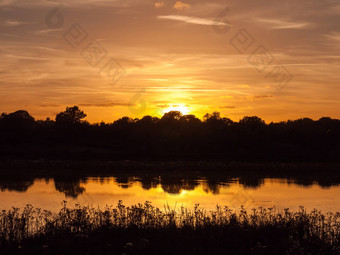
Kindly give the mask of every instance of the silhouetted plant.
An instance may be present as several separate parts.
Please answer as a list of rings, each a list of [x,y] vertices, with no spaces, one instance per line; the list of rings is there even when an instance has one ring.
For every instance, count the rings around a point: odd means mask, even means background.
[[[116,207],[107,206],[103,209],[77,205],[73,208],[69,208],[65,201],[62,208],[58,213],[54,213],[27,205],[21,214],[17,208],[0,212],[0,247],[1,251],[16,252],[18,248],[25,252],[43,245],[52,251],[54,243],[58,244],[58,249],[68,249],[68,253],[79,247],[90,249],[94,244],[97,250],[108,244],[115,250],[123,249],[124,244],[132,241],[137,245],[135,253],[143,252],[133,240],[139,240],[147,238],[148,250],[143,245],[142,250],[150,254],[156,254],[160,252],[157,247],[165,249],[169,252],[185,254],[198,248],[203,249],[195,252],[205,254],[204,250],[208,249],[210,253],[235,253],[249,254],[256,250],[258,254],[340,254],[340,213],[329,213],[325,215],[316,209],[308,213],[302,206],[298,212],[293,212],[288,209],[280,212],[273,208],[260,208],[247,211],[242,206],[238,213],[230,208],[217,206],[215,210],[208,212],[197,205],[192,210],[182,207],[177,210],[170,208],[167,204],[162,211],[148,203],[126,206],[120,201]],[[67,240],[74,240],[73,245],[69,246]]]

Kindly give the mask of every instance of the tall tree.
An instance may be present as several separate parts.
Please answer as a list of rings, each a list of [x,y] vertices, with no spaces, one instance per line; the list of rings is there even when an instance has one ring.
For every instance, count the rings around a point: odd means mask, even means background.
[[[59,124],[78,124],[82,122],[82,118],[83,120],[87,115],[81,110],[80,110],[78,106],[74,106],[72,107],[67,107],[65,111],[60,113],[56,115],[56,123]]]

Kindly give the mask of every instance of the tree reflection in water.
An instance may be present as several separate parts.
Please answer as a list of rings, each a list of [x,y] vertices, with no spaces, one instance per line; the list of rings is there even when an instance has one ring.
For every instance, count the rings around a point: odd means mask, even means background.
[[[208,177],[194,176],[189,176],[181,177],[169,175],[160,176],[156,174],[154,175],[140,175],[128,176],[127,174],[123,176],[114,176],[115,183],[122,188],[127,189],[138,183],[145,191],[160,186],[165,193],[172,194],[179,194],[183,191],[188,191],[193,190],[200,185],[205,193],[219,194],[221,188],[236,182],[244,187],[256,189],[264,184],[265,175],[256,177],[252,176],[242,176],[244,177],[233,176],[217,177],[213,175]],[[98,182],[102,184],[109,181],[112,176],[103,176],[95,178],[87,177],[57,177],[45,178],[46,181],[53,180],[57,191],[65,194],[66,198],[76,198],[85,192],[84,184],[86,184],[89,178],[91,178],[91,181]],[[340,184],[340,176],[324,176],[294,177],[274,177],[280,179],[284,182],[290,183],[301,186],[306,187],[316,184],[324,188],[326,188]],[[7,191],[26,192],[34,183],[35,178],[0,178],[0,189],[2,192]]]
[[[0,181],[0,189],[2,192],[7,190],[8,191],[26,192],[30,186],[32,186],[34,183],[34,179],[6,179],[1,178]]]
[[[80,195],[85,191],[85,188],[80,186],[82,181],[82,183],[86,182],[86,180],[75,179],[67,180],[66,181],[62,179],[56,178],[54,178],[55,188],[58,191],[64,193],[66,197],[69,197],[76,198]]]

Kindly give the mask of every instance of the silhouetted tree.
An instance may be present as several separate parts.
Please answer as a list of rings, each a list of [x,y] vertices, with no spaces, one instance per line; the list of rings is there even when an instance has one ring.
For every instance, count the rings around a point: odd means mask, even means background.
[[[159,122],[159,118],[157,117],[153,117],[148,115],[146,116],[145,116],[137,122],[141,125],[145,125],[147,126],[151,125],[156,124]]]
[[[34,124],[35,120],[27,111],[23,110],[19,110],[17,111],[9,114],[3,113],[1,114],[0,119],[6,122],[11,123],[18,125],[30,125]]]
[[[113,159],[120,158],[151,158],[162,157],[166,159],[173,157],[183,159],[220,158],[227,160],[310,160],[340,160],[340,120],[327,117],[321,118],[317,121],[307,118],[267,124],[261,118],[254,116],[247,116],[235,123],[231,119],[221,116],[220,112],[206,113],[202,121],[193,115],[183,115],[178,111],[171,111],[165,114],[160,118],[148,116],[138,119],[123,117],[111,123],[90,124],[83,120],[87,115],[75,105],[56,115],[56,122],[49,119],[36,121],[27,111],[21,110],[9,114],[3,113],[0,117],[0,157],[6,157],[6,155],[30,155],[37,147],[37,157],[45,157],[45,152],[59,156],[88,158],[94,156]],[[26,149],[18,147],[24,144]],[[13,153],[7,148],[14,148]]]
[[[134,123],[134,119],[127,117],[123,117],[119,119],[114,122],[114,125],[117,126],[125,126],[125,127],[133,123]]]
[[[182,113],[179,111],[170,111],[166,113],[162,116],[161,121],[169,120],[171,121],[178,120],[182,117]]]
[[[34,119],[28,112],[23,110],[20,110],[9,114],[3,113],[0,117],[0,142],[6,143],[10,143],[14,145],[28,143],[32,142],[35,134],[36,123]]]
[[[241,125],[245,127],[252,128],[256,128],[263,127],[265,126],[265,122],[260,118],[256,116],[250,116],[252,117],[246,116],[240,120],[239,123]]]
[[[221,119],[220,112],[214,112],[211,114],[207,113],[203,116],[203,120],[205,121],[210,120],[219,120]]]
[[[72,107],[67,107],[65,111],[60,113],[56,115],[56,123],[59,124],[78,124],[82,122],[82,118],[83,119],[87,116],[84,112],[80,110],[78,106],[74,106]]]
[[[201,124],[201,120],[195,117],[195,115],[185,115],[181,116],[179,120],[181,122],[179,123],[186,124]]]

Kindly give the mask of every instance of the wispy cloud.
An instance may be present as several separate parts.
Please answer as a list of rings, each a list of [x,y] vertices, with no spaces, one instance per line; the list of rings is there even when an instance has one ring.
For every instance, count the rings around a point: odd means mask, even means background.
[[[26,22],[14,20],[7,20],[6,22],[5,20],[4,26],[11,27],[23,25],[34,24],[33,22]]]
[[[47,103],[43,104],[41,104],[38,106],[44,108],[53,107],[58,107],[63,106],[61,104]]]
[[[177,15],[166,15],[164,16],[158,16],[159,19],[165,19],[170,20],[181,21],[187,23],[201,25],[210,25],[229,26],[231,25],[223,22],[217,21],[210,19],[194,17]]]
[[[310,24],[306,22],[295,22],[282,20],[276,19],[272,19],[256,18],[255,21],[269,26],[273,29],[302,29],[307,27],[311,25]]]
[[[332,39],[336,41],[340,41],[340,32],[336,32],[326,35],[326,37]]]

